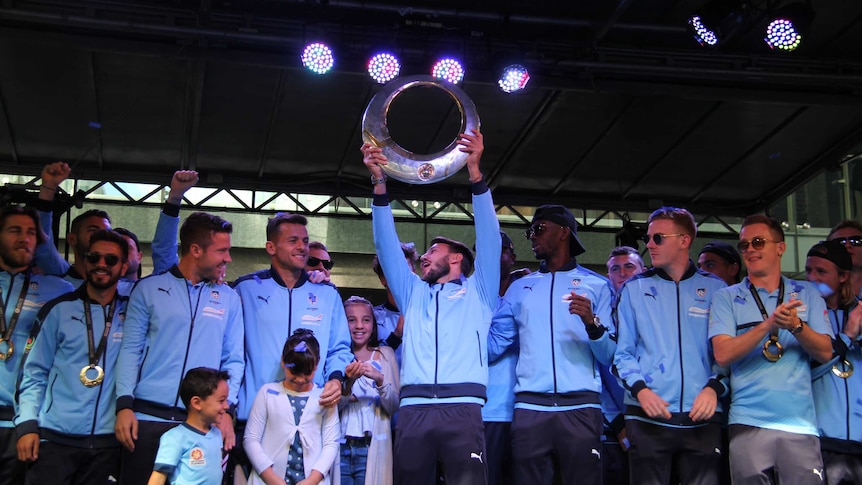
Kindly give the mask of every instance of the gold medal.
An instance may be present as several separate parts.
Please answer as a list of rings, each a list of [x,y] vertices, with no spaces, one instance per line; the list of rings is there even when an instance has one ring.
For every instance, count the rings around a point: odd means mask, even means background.
[[[762,352],[765,358],[771,362],[776,362],[782,357],[783,353],[783,346],[779,342],[776,336],[770,336],[769,340],[765,342],[762,348]],[[772,347],[776,348],[775,349],[775,353],[772,352]]]
[[[842,359],[841,363],[844,365],[845,370],[839,369],[839,364],[837,363],[833,365],[831,370],[834,375],[840,378],[845,379],[853,375],[854,371],[853,363],[846,359]]]
[[[8,340],[0,337],[0,345],[5,343],[8,349],[4,352],[0,352],[0,362],[11,358],[14,352],[14,345],[11,339]]]
[[[83,367],[80,373],[80,379],[83,384],[88,387],[93,387],[101,384],[104,378],[104,371],[100,366],[96,365],[88,365]],[[95,378],[88,377],[88,372],[91,370],[95,370],[96,374]]]

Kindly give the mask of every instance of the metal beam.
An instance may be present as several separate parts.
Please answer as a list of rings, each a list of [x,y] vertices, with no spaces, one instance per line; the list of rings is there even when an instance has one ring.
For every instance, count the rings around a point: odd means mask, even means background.
[[[273,94],[272,101],[267,130],[265,134],[263,146],[259,158],[257,175],[260,179],[263,177],[269,150],[270,140],[276,124],[278,111],[280,107],[283,94],[283,86],[285,73],[284,69],[278,70],[278,77],[275,90]]]
[[[5,99],[2,93],[2,87],[0,87],[0,114],[2,114],[3,120],[3,125],[6,137],[8,138],[10,146],[10,154],[14,163],[19,164],[17,149],[14,135]]]
[[[196,170],[202,106],[202,101],[206,70],[206,64],[201,61],[190,61],[187,66],[187,80],[183,114],[184,118],[184,135],[182,140],[181,167],[191,170]]]
[[[622,194],[622,198],[625,199],[629,197],[634,189],[668,157],[679,145],[693,133],[700,128],[703,123],[711,116],[715,113],[722,104],[721,102],[716,102],[708,109],[679,136],[646,170],[639,174],[634,183],[629,186]]]
[[[591,145],[582,155],[579,159],[572,164],[569,169],[560,179],[556,186],[551,191],[550,195],[554,196],[558,193],[575,171],[603,140],[607,135],[629,110],[636,100],[630,100],[623,106],[612,120],[608,124],[599,136],[597,136]]]
[[[518,132],[517,135],[507,147],[499,161],[489,173],[487,179],[487,183],[489,187],[493,188],[497,187],[498,183],[497,179],[503,171],[506,165],[508,165],[524,144],[526,139],[535,135],[536,129],[553,111],[553,107],[557,104],[560,92],[557,90],[548,90],[537,109],[533,111],[530,117]]]
[[[732,172],[735,167],[747,161],[748,156],[760,148],[805,112],[809,107],[803,106],[796,110],[789,116],[763,137],[735,160],[726,166],[721,173],[709,181],[702,185],[700,190],[691,198],[691,203],[696,203],[701,199],[708,189]]]
[[[97,136],[97,156],[100,169],[104,167],[102,129],[101,122],[99,96],[98,84],[96,76],[95,57],[95,53],[90,51],[88,56],[89,62],[89,70],[93,99],[94,119],[90,123],[90,127],[96,130]]]

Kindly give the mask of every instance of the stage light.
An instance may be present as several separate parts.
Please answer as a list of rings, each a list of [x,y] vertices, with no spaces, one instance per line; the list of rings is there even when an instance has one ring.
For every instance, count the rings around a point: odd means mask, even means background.
[[[458,84],[463,80],[464,74],[464,70],[460,63],[457,60],[449,58],[444,58],[437,62],[432,69],[432,76],[454,84]]]
[[[767,27],[766,32],[766,36],[764,40],[770,48],[788,51],[793,51],[798,47],[802,40],[801,34],[796,30],[792,21],[782,18],[771,21]]]
[[[375,55],[369,60],[368,67],[369,74],[377,83],[384,84],[398,77],[400,70],[400,64],[398,60],[394,55],[387,53],[381,53]]]
[[[523,65],[510,65],[504,69],[502,74],[498,82],[498,84],[505,93],[512,93],[525,88],[530,78],[528,70]]]
[[[718,42],[718,38],[715,32],[705,26],[700,16],[694,16],[690,17],[688,23],[696,40],[702,45],[707,44],[705,45],[715,46]]]
[[[324,44],[320,43],[311,43],[304,50],[301,59],[304,67],[317,74],[324,74],[330,71],[334,64],[334,60],[332,52],[330,48]]]
[[[767,24],[764,41],[771,49],[788,52],[792,51],[799,47],[813,19],[814,13],[806,3],[794,3],[775,10],[770,16],[770,20]]]
[[[736,30],[750,15],[750,7],[746,2],[738,0],[712,0],[689,17],[687,21],[689,31],[700,45],[714,47],[728,40]]]

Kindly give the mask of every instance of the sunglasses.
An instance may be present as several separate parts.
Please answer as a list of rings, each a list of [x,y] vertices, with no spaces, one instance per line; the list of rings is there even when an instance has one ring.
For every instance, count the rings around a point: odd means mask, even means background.
[[[738,250],[741,252],[747,251],[750,245],[754,250],[760,250],[764,248],[767,242],[773,242],[777,243],[782,241],[770,240],[760,237],[756,237],[749,241],[740,241],[737,245]]]
[[[532,237],[536,237],[543,233],[543,232],[550,227],[543,223],[539,223],[529,228],[525,231],[525,238],[530,241]]]
[[[331,260],[324,260],[314,257],[309,257],[307,264],[310,267],[315,267],[321,264],[327,270],[331,270],[334,266],[334,262]]]
[[[845,246],[849,243],[852,247],[858,247],[862,246],[862,236],[853,236],[849,237],[846,237],[834,239],[836,241]]]
[[[88,263],[93,265],[98,264],[100,260],[104,260],[105,265],[109,267],[113,267],[117,265],[120,261],[120,257],[116,255],[112,254],[107,254],[103,255],[99,253],[95,252],[90,252],[85,254],[85,258]]]
[[[648,234],[644,235],[640,238],[644,243],[648,244],[651,240],[657,245],[662,245],[664,238],[673,237],[679,237],[687,235],[681,233],[669,234],[662,234],[656,233],[651,236]]]

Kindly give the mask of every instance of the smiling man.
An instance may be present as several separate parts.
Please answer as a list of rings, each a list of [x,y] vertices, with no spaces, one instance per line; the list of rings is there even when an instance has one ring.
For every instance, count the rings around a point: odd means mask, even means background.
[[[577,236],[577,223],[569,209],[559,205],[546,205],[537,208],[526,234],[536,258],[541,261],[539,270],[521,278],[511,284],[494,316],[489,337],[489,359],[494,360],[514,346],[519,349],[516,371],[515,400],[511,431],[515,483],[551,483],[554,476],[563,483],[602,484],[601,438],[603,427],[600,401],[601,379],[597,378],[600,366],[608,367],[613,359],[615,345],[608,328],[611,324],[611,287],[605,278],[578,264],[576,257],[586,251]]]
[[[120,446],[114,434],[116,369],[115,365],[119,352],[128,298],[118,294],[117,285],[128,266],[128,243],[123,236],[113,231],[100,230],[90,234],[88,250],[80,261],[79,268],[85,272],[86,282],[75,291],[54,299],[41,309],[38,320],[41,330],[26,361],[20,389],[18,414],[16,420],[19,460],[32,463],[27,473],[27,482],[67,485],[116,482],[119,476]]]
[[[833,227],[826,240],[836,240],[844,245],[851,257],[852,262],[851,279],[851,283],[854,293],[858,297],[862,297],[862,224],[854,220],[844,220]]]
[[[738,246],[749,274],[739,283],[718,291],[714,296],[710,315],[709,332],[716,359],[720,365],[730,368],[731,403],[729,421],[731,476],[735,484],[775,483],[818,484],[822,482],[822,463],[811,386],[810,359],[826,363],[832,356],[831,330],[823,300],[814,285],[806,281],[791,280],[781,275],[781,258],[787,249],[781,224],[766,215],[756,214],[743,220]]]
[[[284,342],[299,328],[311,330],[319,344],[323,365],[318,366],[314,379],[316,386],[325,386],[319,403],[324,407],[335,406],[340,399],[345,366],[354,359],[350,349],[350,337],[342,300],[336,289],[329,284],[311,282],[306,271],[309,255],[309,241],[306,218],[300,214],[278,213],[268,221],[266,229],[267,242],[265,248],[270,258],[271,267],[238,278],[233,287],[241,297],[245,323],[246,363],[244,378],[240,390],[237,414],[238,449],[232,454],[237,465],[243,467],[243,474],[248,474],[250,465],[241,445],[246,422],[254,399],[259,389],[265,384],[284,379],[283,367],[279,365]]]
[[[0,417],[0,483],[17,485],[25,480],[23,462],[19,462],[16,446],[17,438],[13,423],[15,412],[15,394],[28,338],[31,334],[38,311],[47,302],[73,289],[70,284],[57,277],[34,274],[31,269],[37,244],[45,239],[40,227],[39,218],[35,209],[16,206],[7,206],[0,209],[0,285],[4,289],[0,294],[3,299],[3,317],[0,321]]]
[[[381,167],[388,162],[381,149],[368,144],[362,146],[363,160],[371,175],[374,197],[372,210],[375,247],[389,287],[406,322],[404,329],[401,403],[396,431],[394,463],[394,480],[397,485],[429,485],[436,482],[437,462],[441,462],[446,482],[452,484],[487,484],[484,436],[480,406],[485,402],[488,378],[487,363],[487,336],[492,314],[497,305],[500,274],[501,237],[491,194],[478,165],[484,148],[482,134],[460,134],[458,143],[468,155],[466,163],[471,184],[476,233],[476,259],[466,244],[444,237],[435,237],[420,259],[420,278],[405,263],[386,189],[386,180]]]
[[[185,220],[180,230],[180,261],[168,271],[142,279],[136,285],[130,296],[120,356],[117,365],[117,422],[114,431],[124,448],[120,483],[131,485],[145,484],[152,469],[161,434],[185,420],[186,412],[179,398],[178,389],[186,370],[197,367],[208,367],[228,371],[231,376],[229,400],[232,405],[236,404],[244,367],[243,340],[243,317],[239,296],[228,286],[217,283],[230,259],[232,225],[220,217],[196,211]],[[233,447],[235,438],[231,419],[219,421],[226,451]]]

